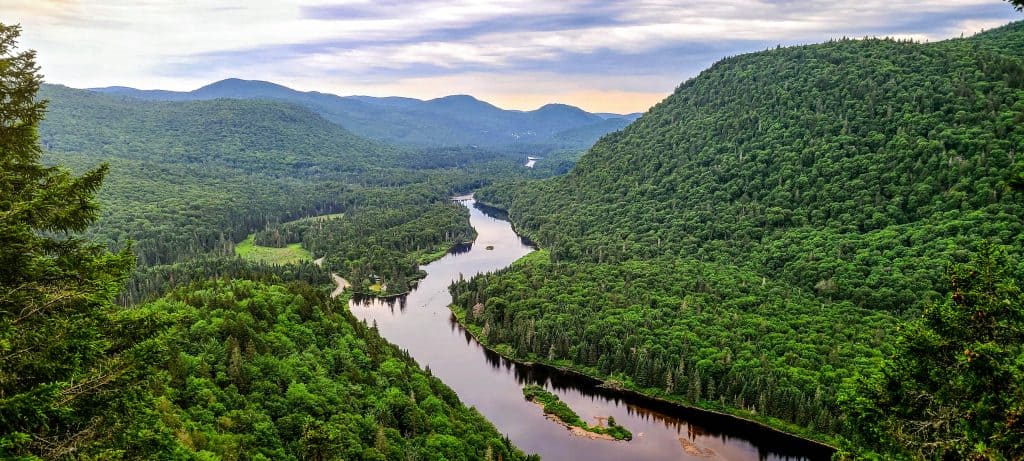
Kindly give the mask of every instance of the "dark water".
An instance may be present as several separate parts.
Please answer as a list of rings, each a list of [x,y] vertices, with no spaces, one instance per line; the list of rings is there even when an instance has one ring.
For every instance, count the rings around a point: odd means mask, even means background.
[[[376,324],[384,337],[409,352],[415,359],[457,392],[462,401],[476,408],[525,452],[540,454],[544,460],[684,460],[695,459],[766,460],[829,459],[831,450],[741,420],[662,403],[636,396],[625,396],[601,389],[588,380],[545,367],[516,364],[484,349],[455,321],[448,308],[451,301],[448,287],[453,280],[503,268],[533,250],[530,245],[515,234],[507,221],[485,213],[469,200],[461,202],[470,208],[472,225],[478,232],[477,242],[456,248],[443,258],[423,267],[428,274],[410,294],[390,300],[353,300],[349,306],[356,317]],[[612,416],[635,435],[632,441],[624,442],[588,439],[572,435],[569,431],[544,417],[540,408],[522,398],[521,388],[530,383],[539,384],[556,394],[584,419],[594,424],[594,418]],[[698,455],[687,454],[681,440],[704,454]]]

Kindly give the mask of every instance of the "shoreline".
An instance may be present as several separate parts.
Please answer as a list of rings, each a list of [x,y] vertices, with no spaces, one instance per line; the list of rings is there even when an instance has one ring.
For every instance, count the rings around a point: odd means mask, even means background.
[[[449,305],[449,311],[463,330],[485,349],[500,356],[505,359],[517,364],[530,367],[541,367],[557,371],[563,374],[590,381],[597,387],[615,395],[630,397],[640,400],[645,400],[658,403],[665,407],[681,411],[715,416],[743,422],[770,431],[779,433],[806,443],[816,445],[837,452],[838,448],[826,442],[791,432],[751,418],[722,411],[700,407],[645,394],[639,391],[622,387],[611,381],[607,381],[574,369],[560,366],[551,365],[543,362],[525,361],[511,357],[497,350],[493,347],[481,341],[477,334],[468,328],[462,318],[458,314],[454,305]]]
[[[534,399],[527,399],[532,403],[538,406],[542,411],[546,419],[553,421],[557,424],[565,428],[574,436],[595,440],[605,440],[615,442],[619,441],[607,434],[592,432],[577,426],[570,425],[554,414],[543,412],[544,408],[544,404]]]

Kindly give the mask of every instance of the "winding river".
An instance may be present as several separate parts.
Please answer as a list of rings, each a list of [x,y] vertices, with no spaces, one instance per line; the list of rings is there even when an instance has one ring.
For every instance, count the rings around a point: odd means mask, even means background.
[[[740,419],[667,404],[633,395],[625,395],[602,389],[589,380],[546,367],[517,364],[485,349],[455,321],[448,308],[451,301],[448,286],[455,280],[501,269],[534,249],[517,235],[506,220],[488,214],[468,199],[459,201],[469,208],[471,223],[479,235],[474,244],[459,245],[442,258],[423,267],[427,275],[412,292],[399,298],[351,300],[350,308],[355,317],[377,325],[382,336],[409,352],[419,363],[457,392],[463,402],[476,408],[516,445],[528,453],[537,453],[546,461],[571,460],[769,460],[830,459],[830,449]],[[594,423],[596,417],[614,416],[618,423],[632,431],[634,439],[627,442],[595,440],[577,436],[543,415],[541,409],[523,398],[520,388],[531,383],[540,385],[555,393],[584,419]]]

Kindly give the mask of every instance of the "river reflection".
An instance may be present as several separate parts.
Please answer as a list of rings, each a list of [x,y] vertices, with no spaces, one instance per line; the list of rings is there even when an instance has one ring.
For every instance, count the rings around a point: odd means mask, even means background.
[[[518,364],[484,348],[456,322],[448,307],[451,301],[448,286],[454,281],[503,268],[534,250],[530,242],[515,234],[505,217],[466,199],[461,202],[470,209],[471,223],[478,233],[477,242],[458,246],[443,258],[423,267],[427,275],[408,295],[386,299],[363,298],[350,301],[350,309],[357,318],[377,325],[381,335],[402,348],[454,390],[466,404],[475,407],[519,447],[528,453],[538,453],[546,460],[681,460],[694,459],[769,460],[829,459],[832,450],[739,419],[668,404],[636,395],[624,394],[599,387],[598,382],[548,367]],[[522,397],[521,388],[527,384],[538,384],[555,393],[588,422],[594,423],[597,417],[612,416],[635,435],[630,442],[593,440],[576,436],[555,423],[546,419],[539,408]]]

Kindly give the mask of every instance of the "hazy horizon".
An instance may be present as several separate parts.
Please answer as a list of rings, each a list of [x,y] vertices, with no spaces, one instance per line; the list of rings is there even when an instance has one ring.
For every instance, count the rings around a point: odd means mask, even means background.
[[[570,104],[592,112],[640,113],[669,94],[679,84],[723,57],[784,45],[821,42],[840,37],[886,36],[931,41],[971,34],[1008,23],[1019,16],[1003,0],[839,1],[822,4],[813,0],[696,0],[676,2],[434,2],[306,1],[287,6],[242,2],[213,6],[172,3],[142,5],[77,1],[0,0],[4,7],[0,22],[23,24],[23,46],[36,50],[47,82],[78,88],[121,86],[186,92],[226,78],[269,81],[302,91],[316,91],[338,95],[397,96],[427,99],[464,93],[505,109],[531,110],[550,103]]]

